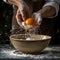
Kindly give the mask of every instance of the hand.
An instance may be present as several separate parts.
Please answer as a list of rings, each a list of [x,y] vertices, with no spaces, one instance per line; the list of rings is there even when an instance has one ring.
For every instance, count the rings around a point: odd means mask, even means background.
[[[30,8],[25,2],[23,3],[19,6],[17,11],[16,18],[18,24],[21,25],[20,22],[24,21],[25,20],[32,15],[31,14]]]
[[[41,14],[37,12],[32,14],[32,18],[35,18],[33,19],[37,21],[37,24],[31,28],[27,30],[32,31],[34,30],[41,25],[42,19]]]
[[[38,12],[34,13],[33,12],[32,18],[34,18],[37,22],[38,25],[40,25],[42,21],[42,18],[40,13]]]

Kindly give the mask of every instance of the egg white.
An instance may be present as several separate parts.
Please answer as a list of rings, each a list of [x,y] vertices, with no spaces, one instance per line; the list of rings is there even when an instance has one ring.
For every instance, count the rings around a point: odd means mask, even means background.
[[[32,25],[26,25],[25,22],[22,22],[22,24],[25,29],[29,29],[33,27]]]

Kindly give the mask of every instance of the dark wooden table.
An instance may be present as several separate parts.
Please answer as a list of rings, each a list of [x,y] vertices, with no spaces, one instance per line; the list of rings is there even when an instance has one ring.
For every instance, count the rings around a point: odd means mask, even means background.
[[[49,46],[44,49],[40,54],[25,54],[21,52],[17,52],[12,45],[6,44],[1,44],[0,47],[0,60],[5,60],[3,59],[8,60],[60,60],[60,46]],[[15,51],[16,51],[16,52],[15,53]]]

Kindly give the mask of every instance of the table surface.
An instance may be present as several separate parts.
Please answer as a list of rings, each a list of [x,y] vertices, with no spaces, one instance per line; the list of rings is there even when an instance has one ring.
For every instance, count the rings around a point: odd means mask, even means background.
[[[8,60],[8,59],[11,59],[11,60],[13,59],[16,60],[17,58],[18,60],[23,59],[23,60],[40,60],[41,59],[41,60],[47,60],[50,59],[50,60],[57,60],[57,59],[60,60],[60,46],[49,46],[45,48],[41,53],[38,54],[25,54],[21,52],[18,52],[14,48],[12,45],[9,45],[9,44],[2,44],[0,45],[0,59],[5,59]],[[16,51],[16,52],[15,51]],[[15,53],[14,52],[15,52]],[[17,53],[16,52],[17,52]]]

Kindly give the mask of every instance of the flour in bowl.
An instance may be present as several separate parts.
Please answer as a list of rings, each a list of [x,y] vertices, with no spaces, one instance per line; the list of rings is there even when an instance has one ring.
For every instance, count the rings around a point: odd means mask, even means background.
[[[27,40],[36,40],[33,38],[29,37],[27,38],[25,39]]]

